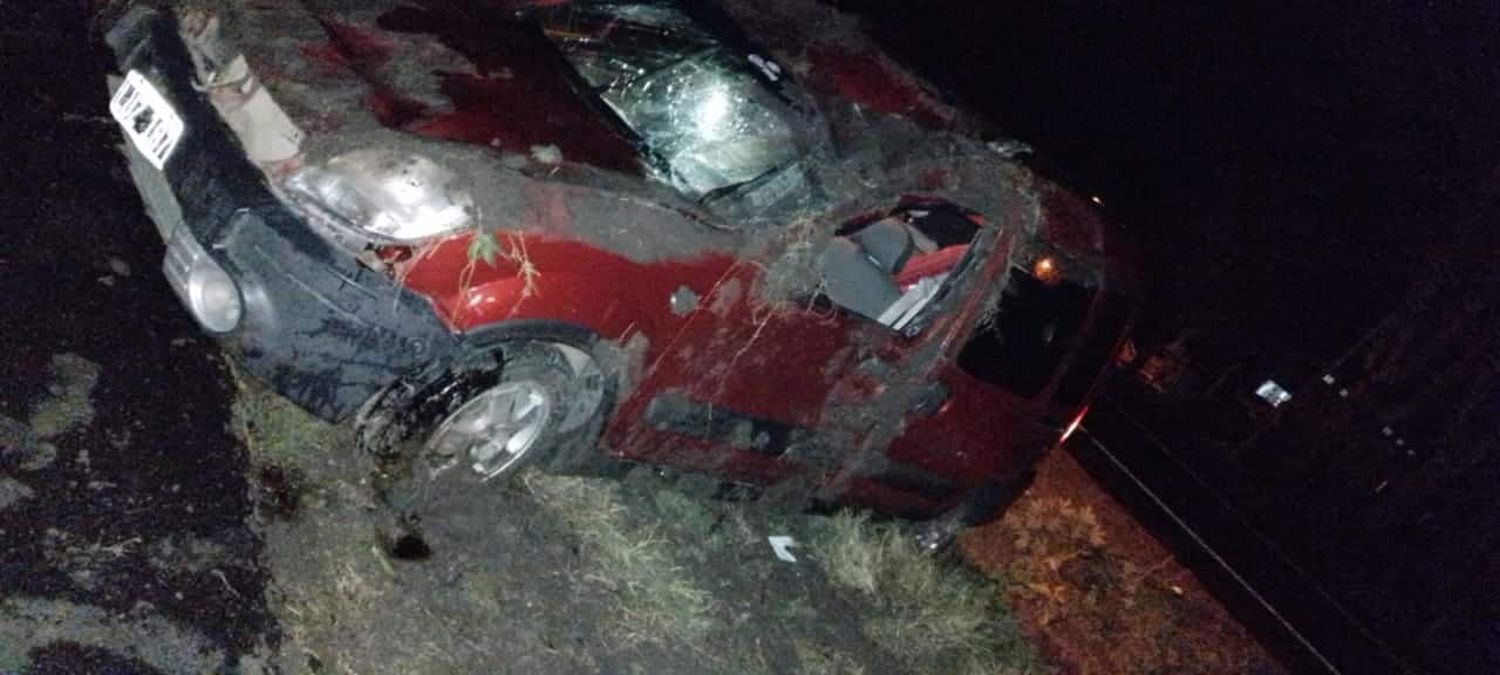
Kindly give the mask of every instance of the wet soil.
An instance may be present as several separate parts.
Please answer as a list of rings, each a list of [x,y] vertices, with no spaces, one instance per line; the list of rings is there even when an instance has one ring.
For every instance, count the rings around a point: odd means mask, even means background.
[[[227,429],[229,390],[220,357],[180,309],[159,272],[162,249],[117,156],[117,133],[105,110],[99,56],[85,39],[81,16],[44,16],[30,41],[3,40],[7,70],[21,77],[5,88],[8,108],[5,160],[0,168],[7,195],[0,203],[0,295],[5,323],[0,329],[0,479],[6,486],[0,504],[0,671],[12,670],[31,655],[36,672],[100,672],[135,672],[142,663],[171,671],[231,664],[256,645],[275,643],[279,631],[262,598],[267,576],[258,562],[261,540],[249,527],[248,456]],[[150,640],[180,640],[178,646],[151,646]]]

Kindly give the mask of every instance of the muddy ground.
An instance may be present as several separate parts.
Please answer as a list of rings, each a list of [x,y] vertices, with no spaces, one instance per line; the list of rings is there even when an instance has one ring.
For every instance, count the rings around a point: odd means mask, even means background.
[[[261,541],[247,520],[251,510],[247,478],[249,458],[226,427],[231,392],[217,351],[178,309],[159,273],[161,246],[141,219],[139,203],[111,149],[118,136],[106,116],[97,80],[80,75],[99,72],[75,34],[32,30],[6,7],[8,32],[0,42],[8,72],[20,76],[3,89],[16,114],[8,115],[0,207],[0,302],[5,320],[0,336],[0,672],[16,671],[29,661],[37,672],[90,672],[118,662],[127,673],[154,663],[175,663],[202,671],[276,640],[276,622],[263,599],[267,573],[259,562]]]

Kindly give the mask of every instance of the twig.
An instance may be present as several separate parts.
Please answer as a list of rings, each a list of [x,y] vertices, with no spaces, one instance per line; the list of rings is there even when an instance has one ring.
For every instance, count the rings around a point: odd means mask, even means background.
[[[209,571],[220,580],[228,591],[236,597],[241,598],[243,597],[232,585],[227,578],[227,576],[222,570],[215,568]]]

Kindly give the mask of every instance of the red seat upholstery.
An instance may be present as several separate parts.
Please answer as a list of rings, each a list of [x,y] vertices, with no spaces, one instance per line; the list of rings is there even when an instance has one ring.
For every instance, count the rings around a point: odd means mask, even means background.
[[[962,259],[968,248],[968,244],[956,244],[929,253],[913,255],[895,275],[897,286],[904,290],[923,278],[943,273],[951,269]]]

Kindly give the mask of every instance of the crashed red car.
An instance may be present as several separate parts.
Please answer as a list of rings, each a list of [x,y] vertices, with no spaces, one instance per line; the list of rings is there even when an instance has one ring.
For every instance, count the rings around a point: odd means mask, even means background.
[[[278,392],[326,419],[356,418],[363,444],[408,481],[491,480],[530,462],[565,471],[624,461],[701,474],[732,484],[797,486],[813,502],[864,505],[911,518],[953,513],[976,519],[1081,417],[1094,382],[1128,322],[1139,288],[1128,248],[1092,207],[1029,167],[1021,144],[980,140],[979,128],[866,43],[854,21],[828,7],[788,3],[450,1],[342,3],[249,0],[214,10],[134,6],[114,17],[106,36],[119,64],[111,101],[135,180],[166,245],[165,274],[193,315]]]

